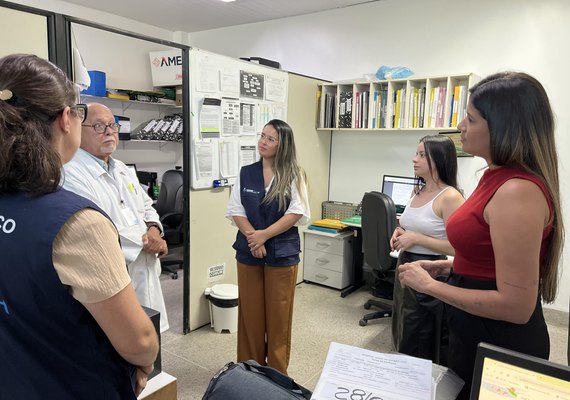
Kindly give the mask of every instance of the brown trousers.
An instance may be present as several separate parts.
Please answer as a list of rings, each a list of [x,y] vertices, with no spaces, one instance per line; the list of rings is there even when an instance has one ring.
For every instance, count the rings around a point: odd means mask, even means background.
[[[253,266],[237,262],[239,299],[238,310],[237,362],[253,359],[262,365],[266,365],[276,369],[286,374],[290,357],[293,305],[297,273],[297,265],[291,266]]]

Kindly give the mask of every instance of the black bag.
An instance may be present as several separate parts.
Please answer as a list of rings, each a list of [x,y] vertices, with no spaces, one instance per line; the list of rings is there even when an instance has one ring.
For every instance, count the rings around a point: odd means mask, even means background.
[[[296,400],[300,399],[305,400],[309,400],[312,394],[312,392],[296,383],[288,376],[273,368],[259,365],[256,361],[250,360],[244,362],[236,363],[230,362],[214,375],[210,382],[202,400]]]

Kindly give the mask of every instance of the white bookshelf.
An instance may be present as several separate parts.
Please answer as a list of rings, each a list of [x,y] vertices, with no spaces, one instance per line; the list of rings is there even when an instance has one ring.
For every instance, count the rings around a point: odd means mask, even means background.
[[[457,131],[457,125],[464,116],[470,89],[480,79],[475,73],[462,74],[422,78],[412,77],[404,79],[370,81],[366,80],[347,83],[330,83],[319,85],[317,130],[354,130],[385,131],[389,130],[422,131]]]

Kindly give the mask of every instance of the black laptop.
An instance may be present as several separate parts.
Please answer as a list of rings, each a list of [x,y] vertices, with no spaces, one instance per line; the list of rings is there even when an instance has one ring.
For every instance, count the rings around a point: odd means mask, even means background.
[[[564,400],[570,400],[570,367],[496,346],[480,343],[477,352],[470,396],[470,400],[518,399],[523,400],[545,400],[549,399]]]

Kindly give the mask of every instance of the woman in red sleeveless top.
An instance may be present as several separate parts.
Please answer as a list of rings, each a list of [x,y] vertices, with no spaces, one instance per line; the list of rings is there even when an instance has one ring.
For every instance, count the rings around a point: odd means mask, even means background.
[[[463,205],[447,221],[447,237],[455,250],[453,265],[450,261],[416,262],[401,266],[399,277],[402,284],[440,299],[446,303],[449,329],[449,365],[466,383],[458,399],[468,399],[476,350],[479,342],[485,342],[547,359],[550,351],[549,337],[541,306],[542,301],[550,303],[555,299],[558,281],[558,264],[562,250],[564,234],[560,203],[558,168],[553,115],[546,92],[537,80],[524,73],[506,72],[489,76],[472,87],[466,117],[458,126],[464,151],[485,159],[488,165],[476,189]],[[447,283],[432,278],[443,272],[450,274]]]

